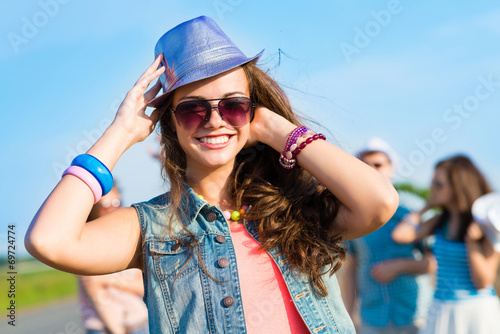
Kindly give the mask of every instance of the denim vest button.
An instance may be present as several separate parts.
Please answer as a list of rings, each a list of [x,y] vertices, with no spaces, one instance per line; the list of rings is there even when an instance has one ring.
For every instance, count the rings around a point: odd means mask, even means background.
[[[175,244],[171,247],[172,252],[173,251],[177,251],[182,245],[181,243],[177,243]]]
[[[216,238],[215,238],[218,243],[222,243],[221,244],[226,242],[226,238],[222,235],[217,235]]]
[[[220,258],[217,262],[220,267],[222,268],[226,268],[229,264],[229,262],[227,258]]]
[[[228,296],[223,299],[223,303],[226,307],[230,307],[234,305],[235,303],[235,301],[233,297],[229,296]]]
[[[211,222],[215,221],[217,217],[216,213],[211,211],[212,212],[208,212],[206,217],[209,222]]]

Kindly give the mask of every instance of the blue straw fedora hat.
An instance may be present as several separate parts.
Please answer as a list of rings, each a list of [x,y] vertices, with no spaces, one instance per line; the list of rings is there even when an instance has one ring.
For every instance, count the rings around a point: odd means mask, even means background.
[[[257,61],[262,54],[264,50],[252,58],[247,58],[211,18],[204,16],[199,17],[182,23],[165,33],[158,41],[155,48],[155,57],[162,53],[164,57],[162,64],[167,69],[160,77],[163,93],[149,102],[148,106],[156,108],[162,106],[172,91],[184,85],[217,75],[237,67],[251,61]]]

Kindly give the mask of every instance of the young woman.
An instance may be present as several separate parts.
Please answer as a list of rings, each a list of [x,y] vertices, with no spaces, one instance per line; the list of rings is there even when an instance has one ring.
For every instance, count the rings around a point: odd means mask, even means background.
[[[111,125],[86,155],[76,157],[72,164],[98,177],[85,179],[76,169],[64,176],[34,218],[26,237],[26,248],[38,259],[61,270],[81,274],[104,274],[137,267],[143,270],[151,333],[354,333],[352,323],[343,305],[334,273],[342,264],[345,254],[341,241],[369,234],[390,219],[397,207],[398,197],[390,182],[362,162],[326,141],[323,136],[304,130],[280,87],[254,64],[259,56],[247,59],[211,19],[200,17],[181,24],[166,33],[156,45],[156,59],[128,93]],[[163,166],[170,184],[170,192],[146,202],[119,209],[86,224],[85,219],[100,190],[109,188],[112,169],[122,154],[135,143],[144,140],[154,129],[160,121],[164,158]],[[149,117],[145,113],[147,103],[157,108]],[[147,92],[148,85],[159,77],[159,81]],[[153,100],[162,86],[163,94]],[[102,184],[101,189],[95,186],[95,179]]]
[[[473,221],[471,210],[474,201],[483,195],[492,191],[485,178],[469,158],[460,155],[439,162],[436,166],[431,188],[431,196],[425,208],[419,212],[410,214],[393,232],[392,236],[396,242],[405,243],[420,239],[430,235],[435,235],[435,243],[433,251],[437,261],[437,273],[436,288],[433,302],[429,311],[426,326],[420,333],[461,333],[479,334],[500,333],[500,303],[493,287],[500,257],[499,253],[495,251],[491,242],[485,238],[479,225]],[[426,222],[420,223],[420,216],[431,208],[440,208],[443,212]]]

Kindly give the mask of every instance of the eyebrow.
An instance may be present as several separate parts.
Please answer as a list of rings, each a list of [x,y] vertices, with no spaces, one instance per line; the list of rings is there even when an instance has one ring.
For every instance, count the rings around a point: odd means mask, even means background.
[[[190,100],[209,100],[202,96],[193,95],[189,95],[189,96],[182,97],[179,101]],[[233,95],[241,95],[246,96],[246,93],[241,91],[231,91],[233,92],[228,92],[224,94],[221,98],[221,99],[229,97]]]

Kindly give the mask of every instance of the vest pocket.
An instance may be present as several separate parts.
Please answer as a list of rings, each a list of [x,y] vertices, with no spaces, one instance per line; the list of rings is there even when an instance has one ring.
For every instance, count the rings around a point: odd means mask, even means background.
[[[201,240],[199,239],[193,242],[192,239],[187,239],[180,238],[180,240],[173,239],[169,240],[165,240],[151,241],[149,245],[149,250],[151,254],[157,275],[161,278],[181,278],[196,269],[198,262],[198,254]]]

